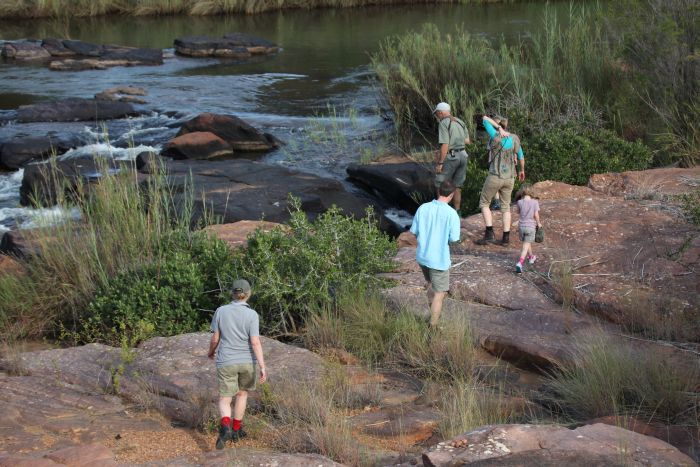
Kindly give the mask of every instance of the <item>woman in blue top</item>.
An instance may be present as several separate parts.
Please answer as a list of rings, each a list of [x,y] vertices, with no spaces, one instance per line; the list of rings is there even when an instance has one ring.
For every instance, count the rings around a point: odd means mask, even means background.
[[[501,210],[503,217],[503,237],[500,245],[509,245],[509,239],[511,220],[510,205],[511,197],[515,181],[517,163],[519,162],[520,169],[517,173],[519,180],[525,180],[525,161],[519,138],[515,135],[507,132],[504,127],[488,116],[483,116],[483,125],[490,137],[489,146],[489,174],[486,179],[481,193],[479,207],[484,218],[486,228],[484,238],[476,244],[496,243],[493,228],[493,221],[489,204],[496,194],[500,194]],[[501,122],[507,122],[506,118],[501,118]]]

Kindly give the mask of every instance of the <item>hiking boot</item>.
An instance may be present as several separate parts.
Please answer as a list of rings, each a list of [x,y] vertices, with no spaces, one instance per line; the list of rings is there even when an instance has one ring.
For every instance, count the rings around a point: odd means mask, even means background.
[[[474,241],[478,245],[496,244],[495,235],[493,231],[494,230],[486,230],[484,234],[484,238]]]
[[[509,233],[511,232],[504,232],[503,236],[501,241],[498,242],[498,245],[503,246],[509,246],[510,242],[509,241]]]
[[[243,429],[243,428],[238,429],[240,430],[232,430],[232,441],[235,442],[239,441],[243,438],[247,436],[247,434]]]
[[[519,274],[523,272],[523,264],[520,262],[519,261],[516,265],[516,274],[517,272]]]
[[[536,262],[537,258],[537,256],[536,255],[532,255],[528,257],[528,264],[532,265]]]
[[[216,442],[216,449],[220,450],[225,447],[226,442],[232,440],[233,432],[232,428],[229,426],[220,426],[219,436]]]

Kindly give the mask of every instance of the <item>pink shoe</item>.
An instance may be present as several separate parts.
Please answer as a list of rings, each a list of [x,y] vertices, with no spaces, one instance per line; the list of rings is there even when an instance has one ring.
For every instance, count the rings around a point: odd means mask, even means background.
[[[537,258],[537,256],[535,255],[531,255],[529,256],[528,257],[528,264],[532,265],[533,264],[536,262]]]

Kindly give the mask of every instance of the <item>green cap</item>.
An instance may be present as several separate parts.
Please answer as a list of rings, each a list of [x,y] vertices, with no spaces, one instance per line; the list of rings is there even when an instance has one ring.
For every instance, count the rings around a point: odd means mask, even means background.
[[[248,293],[251,291],[251,287],[247,280],[242,279],[238,279],[233,282],[233,284],[232,289],[233,293]]]

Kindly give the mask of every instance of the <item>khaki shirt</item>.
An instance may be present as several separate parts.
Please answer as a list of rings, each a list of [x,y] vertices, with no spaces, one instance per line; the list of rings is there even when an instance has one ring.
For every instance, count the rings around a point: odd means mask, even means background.
[[[461,149],[465,148],[465,141],[468,137],[468,132],[465,123],[456,117],[453,122],[451,117],[445,117],[439,122],[438,137],[438,142],[440,145],[444,144],[448,144],[448,150]]]

